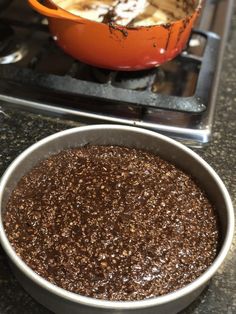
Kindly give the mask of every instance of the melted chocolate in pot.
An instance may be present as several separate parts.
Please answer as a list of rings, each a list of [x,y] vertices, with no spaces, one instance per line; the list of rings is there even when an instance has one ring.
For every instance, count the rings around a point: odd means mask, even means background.
[[[51,282],[69,291],[96,298],[114,300],[137,300],[165,294],[180,288],[191,282],[203,273],[213,261],[217,252],[218,232],[217,221],[214,210],[203,192],[191,178],[173,165],[146,151],[114,146],[88,146],[86,147],[66,150],[41,162],[19,181],[9,200],[4,219],[5,228],[10,241],[19,256],[37,273]]]

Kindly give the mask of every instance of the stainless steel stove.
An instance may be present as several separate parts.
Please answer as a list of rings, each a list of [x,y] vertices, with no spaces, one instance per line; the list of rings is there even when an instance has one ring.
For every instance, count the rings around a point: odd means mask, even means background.
[[[85,123],[119,123],[138,126],[154,130],[166,134],[193,146],[200,146],[208,142],[211,136],[217,91],[223,54],[228,34],[233,6],[233,0],[205,0],[201,15],[185,50],[175,59],[155,69],[135,72],[120,72],[104,70],[92,67],[75,60],[62,52],[56,45],[50,36],[45,19],[40,16],[28,7],[26,1],[14,0],[9,7],[0,10],[0,105],[3,109],[7,106],[21,110],[33,111],[55,115],[64,115],[73,120],[78,120]]]

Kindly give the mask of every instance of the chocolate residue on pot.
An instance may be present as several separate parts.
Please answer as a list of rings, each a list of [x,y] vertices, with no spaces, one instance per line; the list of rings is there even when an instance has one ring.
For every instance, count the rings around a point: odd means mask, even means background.
[[[166,24],[162,24],[161,26],[166,29],[168,29],[173,25],[170,23],[164,23]]]
[[[177,37],[176,46],[177,46],[181,38],[183,33],[188,26],[189,22],[190,24],[191,19],[190,17],[186,17],[186,18],[182,20],[182,25],[179,29],[178,35]]]
[[[172,33],[172,23],[171,26],[170,26],[167,39],[166,44],[164,49],[165,49],[166,52],[168,49],[169,44],[171,35]]]
[[[171,164],[146,151],[116,146],[87,146],[63,151],[41,162],[19,181],[9,200],[4,218],[4,226],[10,242],[19,256],[37,273],[51,282],[69,291],[96,298],[112,300],[138,300],[165,294],[185,286],[201,275],[212,263],[217,253],[218,231],[217,221],[214,209],[203,192],[191,177]]]
[[[185,29],[184,25],[183,27],[182,25],[179,29],[177,38],[176,45],[177,46],[180,40]]]
[[[113,31],[117,31],[121,32],[121,34],[125,37],[129,36],[128,35],[128,31],[124,28],[116,24],[111,22],[111,23],[108,24],[109,26],[110,33],[113,34]]]
[[[109,25],[111,23],[116,24],[120,26],[134,28],[145,26],[146,27],[156,25],[160,25],[182,19],[188,15],[194,12],[197,6],[198,1],[186,0],[177,1],[171,0],[167,1],[159,0],[102,0],[104,1],[96,0],[77,0],[76,2],[60,1],[59,6],[76,15],[95,21],[104,23]]]
[[[104,17],[103,18],[102,22],[108,24],[115,23],[115,22],[117,15],[113,7],[109,9],[106,14],[100,16]]]

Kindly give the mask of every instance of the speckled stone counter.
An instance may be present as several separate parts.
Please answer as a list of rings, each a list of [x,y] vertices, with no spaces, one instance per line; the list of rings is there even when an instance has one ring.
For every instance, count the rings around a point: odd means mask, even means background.
[[[236,16],[235,14],[230,40],[226,49],[217,102],[217,110],[215,118],[213,137],[211,143],[202,149],[196,149],[196,152],[204,158],[217,172],[221,177],[229,191],[235,206],[236,204],[235,156],[236,152]],[[78,125],[80,124],[69,121],[41,116],[34,114],[29,114],[12,111],[3,106],[4,111],[9,115],[7,116],[0,113],[0,174],[2,174],[11,161],[28,146],[42,138],[55,132]],[[232,248],[223,266],[214,277],[210,283],[209,287],[204,292],[199,299],[194,302],[190,307],[182,312],[182,314],[206,314],[210,313],[221,314],[231,314],[236,313],[236,241],[234,241]],[[0,314],[46,314],[50,312],[36,302],[23,290],[14,277],[8,265],[4,252],[0,248]]]

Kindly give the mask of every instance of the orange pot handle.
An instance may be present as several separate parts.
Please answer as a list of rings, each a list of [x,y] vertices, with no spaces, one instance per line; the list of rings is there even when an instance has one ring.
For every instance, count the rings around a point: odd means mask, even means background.
[[[81,18],[70,13],[57,7],[53,8],[49,8],[46,6],[42,4],[37,0],[28,0],[29,5],[38,12],[48,17],[59,18],[75,21],[81,21]]]

